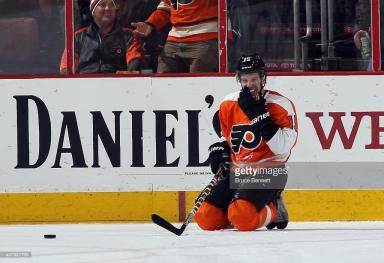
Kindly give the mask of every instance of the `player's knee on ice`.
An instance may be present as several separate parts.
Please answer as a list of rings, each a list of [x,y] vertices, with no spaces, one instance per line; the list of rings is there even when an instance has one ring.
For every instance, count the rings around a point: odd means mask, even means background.
[[[271,203],[265,206],[262,210],[258,212],[255,205],[251,202],[243,199],[238,199],[233,201],[230,205],[228,209],[228,218],[234,227],[241,231],[250,231],[255,230],[261,227],[265,226],[276,219],[276,207]]]
[[[209,231],[217,230],[225,228],[228,224],[229,223],[226,215],[223,211],[223,210],[215,206],[208,202],[203,202],[201,206],[195,216],[195,219],[200,228],[204,230],[211,230]]]

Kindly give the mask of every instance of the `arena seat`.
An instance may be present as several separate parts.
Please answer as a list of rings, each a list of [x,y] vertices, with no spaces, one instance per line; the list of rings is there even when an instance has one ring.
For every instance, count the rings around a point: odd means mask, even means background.
[[[38,25],[36,19],[31,17],[18,17],[16,18],[1,18],[0,21],[0,73],[33,73],[33,66],[37,63],[39,52]]]

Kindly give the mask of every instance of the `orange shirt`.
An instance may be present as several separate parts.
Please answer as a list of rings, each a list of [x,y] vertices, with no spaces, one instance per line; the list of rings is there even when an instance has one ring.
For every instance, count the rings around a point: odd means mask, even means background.
[[[265,141],[260,134],[252,125],[252,123],[241,109],[237,101],[240,90],[225,97],[220,106],[219,115],[223,139],[226,140],[232,149],[231,156],[232,161],[236,163],[260,163],[269,161],[273,162],[284,163],[288,160],[292,149],[296,143],[297,137],[297,117],[294,105],[289,99],[276,92],[267,90],[265,96],[266,102],[266,106],[274,123],[280,127],[276,133],[269,141]]]
[[[170,22],[173,26],[168,36],[168,41],[181,42],[196,42],[217,39],[218,33],[218,0],[187,0],[183,1],[177,0],[162,0],[159,4],[156,11],[147,19],[147,22],[155,26],[157,31]]]

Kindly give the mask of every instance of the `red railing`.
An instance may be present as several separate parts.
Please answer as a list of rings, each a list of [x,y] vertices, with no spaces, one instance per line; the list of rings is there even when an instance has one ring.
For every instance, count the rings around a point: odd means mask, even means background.
[[[381,57],[380,30],[380,0],[372,0],[371,5],[371,27],[372,49],[372,54],[373,64],[372,62],[373,67],[372,68],[374,72],[376,72],[380,70],[381,66],[380,67],[381,61]]]
[[[224,73],[228,72],[227,65],[227,31],[227,1],[225,0],[219,0],[219,12],[220,10],[219,17],[219,48],[219,71],[220,73]]]
[[[66,31],[65,29],[66,34],[66,38],[67,66],[67,74],[71,76],[72,75],[74,74],[74,54],[73,50],[74,42],[73,19],[73,0],[66,0],[65,18],[66,24],[65,22]]]

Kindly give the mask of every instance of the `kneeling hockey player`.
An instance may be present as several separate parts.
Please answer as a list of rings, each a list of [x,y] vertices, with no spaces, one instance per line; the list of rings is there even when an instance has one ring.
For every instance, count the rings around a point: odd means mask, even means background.
[[[240,59],[236,68],[236,77],[241,85],[241,90],[226,96],[220,105],[219,116],[222,136],[222,140],[209,146],[209,159],[212,172],[216,174],[222,165],[231,163],[233,167],[239,164],[250,164],[254,167],[272,164],[277,167],[282,168],[288,159],[297,139],[297,118],[294,105],[289,99],[274,91],[264,89],[266,82],[267,74],[263,60],[255,53],[254,55],[244,56]],[[230,184],[229,167],[223,171],[224,178],[213,188],[211,193],[203,203],[195,216],[198,225],[205,230],[216,230],[225,228],[231,225],[241,231],[251,231],[265,226],[269,229],[276,227],[283,230],[288,224],[288,214],[281,195],[285,185],[277,189],[240,187],[231,189]]]

